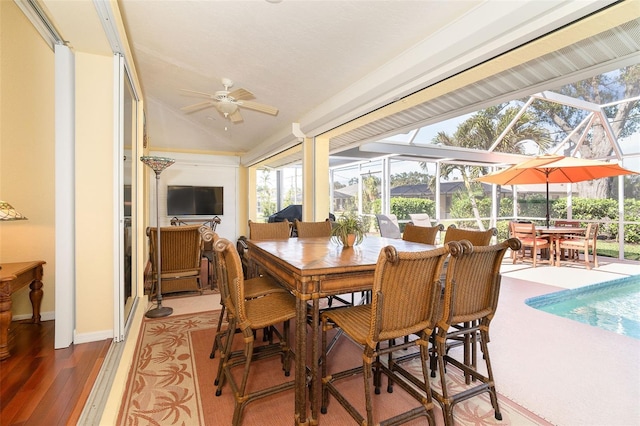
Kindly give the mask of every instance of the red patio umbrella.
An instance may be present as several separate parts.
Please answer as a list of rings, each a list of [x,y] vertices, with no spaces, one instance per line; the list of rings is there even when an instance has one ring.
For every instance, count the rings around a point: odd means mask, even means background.
[[[533,184],[546,183],[546,226],[549,227],[549,183],[571,183],[621,175],[640,174],[623,168],[617,164],[600,161],[546,154],[541,156],[535,157],[501,171],[486,175],[477,179],[482,182],[504,185]]]

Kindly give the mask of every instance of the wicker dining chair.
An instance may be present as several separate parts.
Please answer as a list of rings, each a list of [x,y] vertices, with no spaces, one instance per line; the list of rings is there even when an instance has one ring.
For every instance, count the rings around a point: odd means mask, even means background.
[[[162,294],[178,292],[203,292],[200,281],[202,254],[202,242],[199,225],[181,226],[161,227],[161,262]],[[155,294],[155,289],[157,273],[156,267],[157,259],[157,228],[151,227],[146,230],[149,241],[149,258],[151,265],[152,283],[151,294]]]
[[[591,251],[593,256],[593,264],[597,269],[598,265],[597,250],[597,239],[599,224],[597,223],[589,223],[584,236],[573,236],[570,238],[561,238],[556,241],[556,251],[559,255],[565,249],[576,253],[576,258],[572,259],[574,261],[578,260],[579,253],[580,251],[584,252],[584,261],[587,269],[591,269],[591,264],[589,260],[589,251]],[[558,255],[558,263],[561,261]]]
[[[246,299],[251,299],[263,296],[268,294],[280,292],[286,292],[288,291],[278,284],[275,280],[268,276],[260,276],[253,278],[244,280],[244,294]],[[215,358],[215,354],[219,346],[219,338],[227,332],[222,327],[227,310],[226,303],[227,299],[223,293],[228,286],[223,288],[219,283],[220,295],[220,303],[221,307],[210,356],[211,359]],[[206,227],[201,229],[202,238],[204,242],[212,243],[212,247],[219,238],[215,232]],[[216,272],[220,283],[228,278],[223,274],[218,260],[216,260],[216,265],[218,269]]]
[[[453,425],[453,408],[456,403],[488,391],[496,419],[502,419],[499,408],[488,346],[489,338],[489,328],[497,307],[501,280],[500,266],[507,249],[518,250],[520,246],[520,240],[512,238],[501,243],[488,246],[474,246],[466,240],[448,243],[450,256],[448,263],[441,309],[441,316],[437,323],[435,337],[435,350],[442,391],[432,390],[433,396],[442,407],[446,425]],[[469,341],[479,333],[482,353],[486,368],[486,375],[482,374],[476,365],[476,357],[470,358],[466,344],[462,362],[448,353],[448,344],[452,339],[463,338]],[[465,377],[471,377],[477,384],[453,394],[446,375],[453,372],[453,368],[445,370],[445,366],[453,366],[462,371]]]
[[[321,237],[327,237],[331,236],[332,225],[329,219],[321,222],[311,222],[299,221],[298,219],[294,219],[294,228],[296,229],[298,238]]]
[[[263,223],[250,221],[248,222],[249,228],[249,239],[254,240],[263,240],[286,239],[290,238],[291,234],[291,223],[286,219],[282,222]]]
[[[234,246],[230,241],[221,238],[215,244],[215,248],[220,257],[221,272],[224,277],[221,284],[221,296],[224,296],[227,309],[229,322],[226,333],[217,336],[221,350],[221,358],[218,371],[216,396],[220,396],[224,386],[228,381],[235,399],[234,413],[231,423],[235,426],[241,424],[244,409],[250,402],[293,388],[294,381],[290,380],[259,389],[247,386],[253,362],[272,356],[281,357],[285,377],[290,375],[291,362],[295,358],[289,346],[290,322],[296,315],[296,300],[290,293],[278,292],[252,299],[247,299],[244,290],[245,286],[239,256]],[[266,344],[259,346],[255,345],[255,331],[269,327],[278,338],[279,342]],[[242,333],[244,348],[236,351],[231,351],[236,329]],[[240,366],[244,367],[242,375],[233,374],[233,370]],[[282,332],[275,326],[282,324]]]
[[[439,232],[444,230],[444,226],[440,224],[436,226],[419,226],[409,223],[405,226],[402,238],[403,240],[425,244],[434,245]]]
[[[397,252],[394,246],[387,246],[380,251],[374,274],[371,304],[344,307],[326,311],[321,315],[322,329],[322,414],[327,412],[330,393],[359,424],[395,424],[423,416],[428,418],[429,424],[434,425],[435,421],[428,378],[428,343],[438,315],[438,303],[441,292],[440,275],[445,259],[448,255],[447,247],[417,252]],[[409,394],[420,402],[420,406],[386,420],[374,423],[371,390],[372,368],[375,373],[373,379],[376,394],[381,386],[381,374],[388,376],[387,392],[393,392],[393,384],[397,384]],[[363,347],[362,365],[340,372],[330,372],[327,356],[327,331],[337,327],[352,340]],[[366,419],[346,398],[334,383],[355,374],[363,374],[366,405]],[[394,361],[393,354],[397,351],[402,351],[413,346],[419,347],[423,379],[418,387],[412,382],[410,373]],[[398,345],[394,344],[394,339],[416,334],[418,338]],[[382,363],[379,357],[387,355],[387,363]],[[335,348],[332,354],[340,355]]]

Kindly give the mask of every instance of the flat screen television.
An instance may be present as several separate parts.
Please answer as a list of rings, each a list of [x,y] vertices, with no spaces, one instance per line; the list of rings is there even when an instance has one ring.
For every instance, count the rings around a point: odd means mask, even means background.
[[[167,187],[167,216],[205,215],[206,216],[223,215],[223,187],[187,186],[171,185]]]

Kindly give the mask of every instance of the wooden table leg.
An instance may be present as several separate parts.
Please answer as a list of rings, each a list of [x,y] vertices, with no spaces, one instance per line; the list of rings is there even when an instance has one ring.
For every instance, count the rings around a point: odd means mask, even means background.
[[[43,287],[42,279],[43,275],[43,268],[40,264],[35,271],[35,279],[29,284],[30,292],[29,296],[31,301],[33,311],[32,322],[35,323],[41,323],[41,317],[40,312],[43,293],[42,287]]]
[[[306,384],[306,360],[307,338],[306,328],[307,308],[307,302],[304,295],[297,293],[296,298],[296,340],[295,344],[296,350],[295,375],[295,404],[294,423],[297,425],[307,425]]]
[[[12,319],[11,308],[11,281],[16,278],[14,277],[8,277],[0,282],[0,360],[8,358],[10,354],[8,348],[8,330]]]

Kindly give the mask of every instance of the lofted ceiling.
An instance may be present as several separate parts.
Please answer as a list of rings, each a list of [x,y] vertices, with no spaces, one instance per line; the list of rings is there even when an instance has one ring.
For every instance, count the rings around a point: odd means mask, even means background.
[[[244,165],[252,165],[299,143],[299,134],[293,135],[293,123],[306,138],[331,133],[331,151],[357,152],[358,144],[373,141],[395,131],[406,131],[412,124],[434,122],[475,107],[489,100],[521,93],[526,86],[531,92],[545,89],[544,82],[557,81],[560,77],[618,62],[638,55],[640,6],[637,0],[622,2],[598,0],[565,1],[441,0],[400,1],[239,0],[215,1],[117,0],[144,97],[150,149],[237,153]],[[256,97],[251,100],[279,108],[276,116],[241,108],[242,122],[232,123],[213,106],[191,112],[181,110],[204,99],[181,88],[211,94],[223,89],[222,78],[234,80],[230,91],[243,87]],[[619,22],[590,22],[579,33],[569,32],[545,44],[544,37],[608,7],[616,8],[626,2],[627,27],[597,41],[606,46],[615,38],[616,45],[590,62],[590,48],[553,53],[585,41],[585,37],[618,27]],[[79,20],[77,2],[62,0],[43,0],[54,12],[65,2],[76,8],[75,19]],[[535,56],[517,49],[532,41],[544,45]],[[460,80],[446,90],[436,89],[443,81]],[[275,165],[297,160],[295,156],[280,156]],[[506,54],[514,56],[507,65],[500,64],[498,59]],[[512,83],[489,77],[501,73]],[[540,63],[535,72],[528,71],[533,60]],[[348,122],[345,131],[333,130]],[[60,23],[68,12],[56,15]],[[96,7],[105,0],[92,0]],[[426,88],[427,95],[414,94]]]

